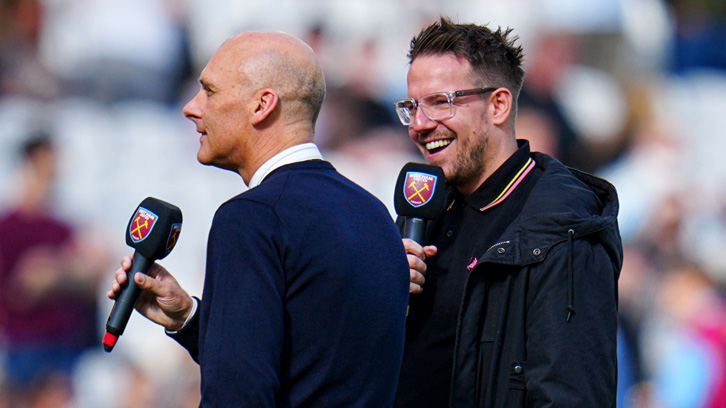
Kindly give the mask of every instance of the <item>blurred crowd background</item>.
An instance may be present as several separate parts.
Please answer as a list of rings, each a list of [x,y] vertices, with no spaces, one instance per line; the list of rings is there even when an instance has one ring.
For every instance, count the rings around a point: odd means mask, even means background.
[[[198,88],[197,75],[215,50],[230,34],[249,29],[283,30],[300,37],[315,49],[326,73],[328,94],[316,132],[323,155],[345,174],[379,197],[391,210],[394,182],[403,163],[422,160],[393,112],[392,101],[406,96],[407,49],[414,34],[444,14],[458,21],[513,28],[525,49],[526,76],[517,125],[517,137],[529,139],[534,149],[550,153],[567,164],[604,177],[617,186],[621,201],[620,226],[625,248],[625,262],[620,280],[619,407],[726,407],[726,136],[726,2],[720,0],[266,0],[0,0],[0,368],[0,407],[106,407],[196,407],[199,400],[197,367],[181,348],[163,334],[163,330],[135,314],[112,354],[103,353],[100,341],[112,302],[105,297],[120,257],[131,252],[123,238],[128,219],[142,198],[153,196],[178,205],[185,215],[181,238],[174,252],[162,261],[192,294],[201,295],[207,232],[217,206],[247,188],[238,175],[197,164],[198,134],[180,109]]]

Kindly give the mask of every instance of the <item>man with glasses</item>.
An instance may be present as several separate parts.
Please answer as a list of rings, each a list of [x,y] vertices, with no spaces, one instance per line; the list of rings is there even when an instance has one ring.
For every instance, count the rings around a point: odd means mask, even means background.
[[[515,139],[516,101],[523,82],[522,51],[508,29],[493,31],[483,26],[454,23],[445,17],[420,32],[411,42],[407,98],[395,103],[396,113],[427,161],[443,168],[448,184],[445,206],[426,231],[423,246],[405,238],[411,271],[410,300],[404,357],[395,407],[610,407],[615,405],[616,378],[617,284],[622,261],[622,247],[617,224],[618,201],[614,187],[603,180],[567,167],[547,155],[530,151],[528,141]]]

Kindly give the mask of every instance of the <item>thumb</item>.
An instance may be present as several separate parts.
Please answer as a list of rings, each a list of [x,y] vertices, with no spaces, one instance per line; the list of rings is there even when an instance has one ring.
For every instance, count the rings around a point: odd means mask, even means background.
[[[138,287],[142,289],[153,293],[158,295],[159,282],[141,272],[137,272],[134,277],[134,279]]]
[[[423,247],[423,251],[424,255],[428,258],[432,257],[436,254],[438,250],[436,246],[430,245],[428,246]]]

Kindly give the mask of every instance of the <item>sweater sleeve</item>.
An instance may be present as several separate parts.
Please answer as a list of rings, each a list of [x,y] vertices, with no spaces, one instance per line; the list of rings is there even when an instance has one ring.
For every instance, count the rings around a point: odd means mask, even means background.
[[[557,246],[540,267],[532,282],[527,315],[527,329],[525,375],[527,394],[526,407],[609,407],[615,405],[616,365],[617,300],[613,265],[603,247],[586,239],[580,239]]]
[[[199,342],[199,319],[200,309],[197,305],[193,314],[179,331],[174,332],[166,331],[167,335],[176,341],[186,349],[195,362],[199,362],[198,354]],[[195,305],[199,304],[200,300],[195,297]]]
[[[280,221],[271,207],[251,200],[237,199],[223,205],[215,215],[208,242],[207,266],[201,316],[202,346],[200,350],[200,362],[202,374],[202,406],[230,406],[273,407],[281,381],[279,377],[284,333],[283,305],[285,282],[282,261],[283,241]]]

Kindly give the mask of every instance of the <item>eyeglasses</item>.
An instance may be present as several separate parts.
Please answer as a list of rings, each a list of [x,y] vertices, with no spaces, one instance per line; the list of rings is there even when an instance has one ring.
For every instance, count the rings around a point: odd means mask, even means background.
[[[497,87],[487,87],[464,90],[435,93],[426,95],[420,98],[418,102],[413,98],[402,99],[394,103],[395,110],[402,124],[408,126],[412,124],[416,113],[416,109],[420,106],[424,114],[431,120],[439,120],[449,118],[453,116],[454,112],[452,103],[454,98],[491,92],[497,89]]]

